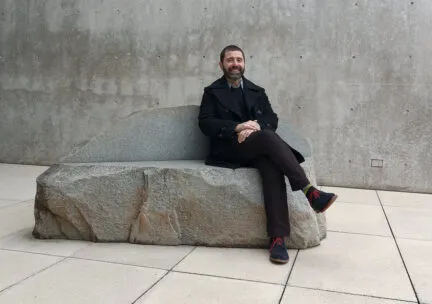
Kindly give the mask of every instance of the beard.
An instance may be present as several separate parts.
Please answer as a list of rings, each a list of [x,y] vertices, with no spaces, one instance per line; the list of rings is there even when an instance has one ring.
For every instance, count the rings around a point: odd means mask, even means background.
[[[245,69],[239,66],[240,67],[226,69],[228,68],[223,67],[223,73],[225,77],[229,80],[234,81],[236,81],[242,78]]]

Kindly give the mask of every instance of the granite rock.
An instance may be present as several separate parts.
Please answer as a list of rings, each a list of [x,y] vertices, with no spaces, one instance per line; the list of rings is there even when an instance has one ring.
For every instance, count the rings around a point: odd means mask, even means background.
[[[266,224],[260,178],[257,170],[251,168],[229,169],[205,166],[202,161],[145,161],[143,162],[67,164],[55,165],[38,177],[35,210],[36,223],[33,233],[37,238],[61,238],[87,240],[97,242],[126,242],[146,244],[179,245],[178,244],[238,247],[261,247],[267,245]],[[289,248],[306,248],[318,245],[326,233],[325,216],[313,211],[302,193],[288,191],[289,213],[292,226],[292,232],[287,244]],[[313,169],[310,158],[302,165],[309,177],[313,180]]]
[[[135,113],[118,123],[109,130],[97,136],[82,146],[77,147],[61,160],[61,163],[114,162],[148,161],[183,160],[198,160],[205,159],[209,150],[209,141],[201,132],[198,127],[198,120],[199,106],[190,105],[168,108],[157,108]],[[298,133],[286,121],[280,120],[277,133],[293,147],[307,157],[311,155],[310,145],[305,137]]]
[[[155,161],[174,160],[193,160],[204,159],[208,153],[209,145],[208,139],[202,134],[198,127],[198,106],[181,106],[168,108],[156,108],[134,113],[125,119],[119,122],[108,131],[97,136],[81,147],[77,147],[61,160],[62,163],[103,162]]]
[[[35,227],[33,233],[37,238],[57,238],[78,239],[99,242],[123,242],[170,245],[185,244],[193,245],[254,247],[267,246],[266,221],[263,203],[261,180],[257,170],[250,168],[229,169],[205,166],[203,160],[208,152],[208,139],[203,136],[198,127],[198,105],[155,109],[134,113],[116,125],[110,130],[97,136],[87,143],[77,148],[62,160],[63,164],[53,166],[37,178],[37,193],[35,203]],[[325,216],[314,212],[301,192],[292,192],[288,186],[289,213],[292,230],[288,243],[290,248],[306,248],[318,245],[326,234]],[[277,133],[293,147],[302,153],[306,160],[302,165],[311,182],[315,183],[311,146],[306,138],[297,133],[287,122],[280,121]]]

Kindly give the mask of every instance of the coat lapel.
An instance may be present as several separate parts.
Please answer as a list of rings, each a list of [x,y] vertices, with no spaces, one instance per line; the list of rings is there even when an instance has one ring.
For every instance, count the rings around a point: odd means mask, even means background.
[[[230,89],[226,80],[223,76],[218,83],[213,87],[213,91],[219,102],[226,108],[233,112],[241,118],[241,114],[236,106],[233,101],[230,93]]]
[[[245,78],[243,78],[243,92],[246,104],[249,111],[249,114],[252,113],[252,109],[256,103],[259,97],[259,92],[255,86],[249,81]]]
[[[240,114],[238,107],[234,103],[231,97],[230,90],[226,80],[223,76],[213,87],[213,91],[218,100],[222,105],[230,110],[240,117],[241,117],[241,112]],[[243,92],[245,100],[249,113],[252,113],[252,108],[256,103],[258,99],[260,93],[256,86],[249,81],[243,77]]]

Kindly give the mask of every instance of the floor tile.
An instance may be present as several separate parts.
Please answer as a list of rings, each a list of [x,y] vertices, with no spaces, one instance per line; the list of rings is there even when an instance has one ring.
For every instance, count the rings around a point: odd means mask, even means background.
[[[323,186],[321,190],[328,192],[332,192],[338,195],[337,202],[350,203],[358,203],[372,205],[380,205],[380,203],[375,190],[355,189],[348,188],[330,187]]]
[[[423,303],[432,303],[432,242],[430,241],[409,240],[405,239],[398,239],[398,244],[416,290],[420,300]]]
[[[281,304],[303,303],[312,304],[407,304],[411,302],[393,300],[389,300],[381,298],[375,298],[366,296],[352,295],[333,292],[324,291],[293,287],[287,287],[284,294]]]
[[[432,194],[423,194],[413,193],[399,192],[381,191],[377,191],[382,204],[388,206],[395,206],[411,208],[416,208],[423,209],[432,210]]]
[[[335,231],[356,233],[387,236],[392,236],[385,216],[381,206],[377,206],[353,203],[349,204],[341,203],[336,203],[326,212],[327,220],[327,226],[329,231]]]
[[[393,207],[389,207],[385,206],[384,208],[385,210],[391,226],[396,237],[401,238],[407,238],[428,240],[432,240],[432,210],[418,209],[413,208]]]
[[[168,303],[185,304],[200,304],[204,303],[209,304],[224,303],[237,304],[247,304],[254,303],[265,304],[270,303],[277,304],[283,291],[283,286],[264,283],[251,282],[229,279],[171,272],[153,288],[137,301],[137,304],[164,304]]]
[[[4,237],[8,235],[19,231],[26,228],[32,228],[34,225],[34,204],[31,200],[27,202],[18,204],[19,205],[11,205],[0,209],[0,238]]]
[[[141,245],[133,244],[111,243],[94,243],[89,246],[75,253],[73,257],[78,257],[86,259],[112,262],[140,266],[144,266],[165,269],[169,270],[188,254],[195,247],[187,246],[163,246]]]
[[[115,304],[124,303],[130,303],[142,294],[167,272],[155,269],[123,265],[113,264],[102,262],[71,259],[67,259],[54,266],[16,285],[0,294],[0,303],[34,303],[51,304],[60,303],[65,304],[70,303],[74,304],[78,303],[82,304],[89,303],[111,303]]]
[[[285,265],[277,265],[270,263],[268,251],[264,249],[248,249],[226,248],[220,248],[198,247],[184,260],[180,264],[176,266],[174,270],[179,271],[240,279],[247,280],[280,284],[285,284],[297,250],[289,250],[291,260]]]
[[[0,250],[0,291],[36,273],[49,266],[54,264],[62,259],[61,257],[57,257],[26,253],[2,250]],[[0,299],[0,303],[9,303],[7,302],[2,302]]]
[[[3,199],[26,200],[30,199],[34,199],[36,192],[36,178],[46,170],[49,168],[45,166],[30,166],[22,165],[4,164],[0,164],[0,198]]]
[[[23,201],[19,200],[16,200],[4,199],[0,199],[0,210],[3,206],[4,207],[18,204]]]
[[[32,235],[32,228],[28,228],[22,230],[7,237],[0,239],[0,248],[5,249],[44,254],[52,255],[65,256],[69,256],[81,248],[89,246],[90,242],[79,241],[65,240],[47,240],[35,239]]]
[[[396,246],[392,238],[365,235],[329,232],[327,238],[317,247],[300,251],[288,283],[292,286],[305,287],[363,295],[367,295],[402,300],[415,301],[416,299]]]

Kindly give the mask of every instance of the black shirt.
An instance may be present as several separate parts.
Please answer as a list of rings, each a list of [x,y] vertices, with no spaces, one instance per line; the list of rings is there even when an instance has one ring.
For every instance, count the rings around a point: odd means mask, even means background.
[[[232,101],[236,107],[239,113],[241,113],[241,118],[242,122],[248,121],[249,119],[249,115],[248,111],[244,97],[243,91],[241,87],[236,88],[232,87],[231,88],[231,93]]]

